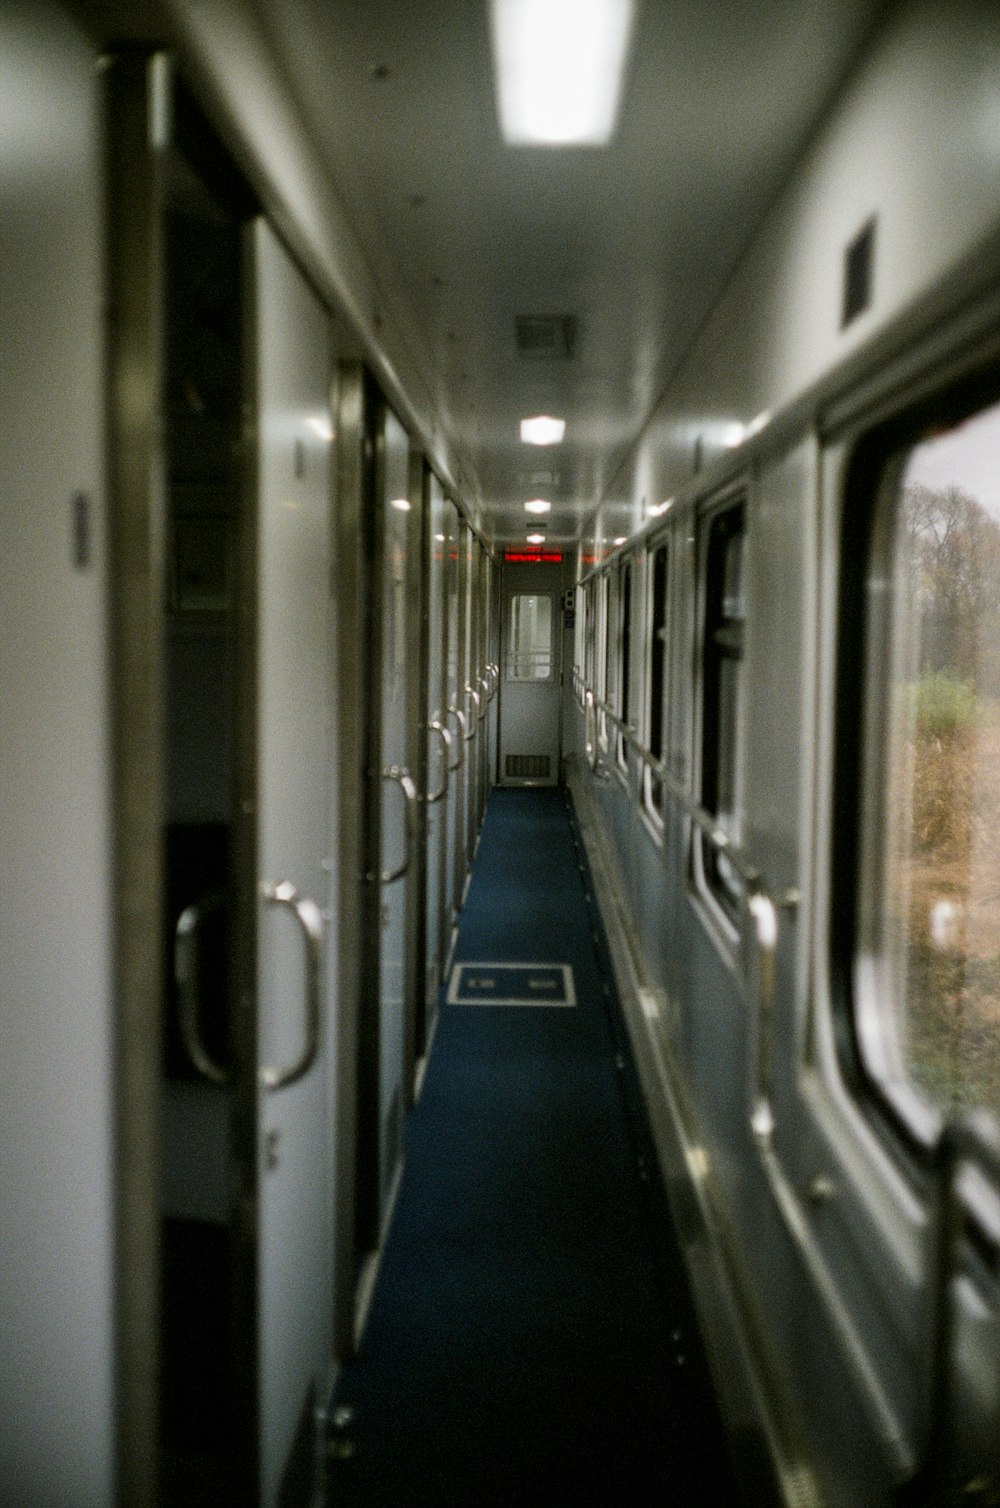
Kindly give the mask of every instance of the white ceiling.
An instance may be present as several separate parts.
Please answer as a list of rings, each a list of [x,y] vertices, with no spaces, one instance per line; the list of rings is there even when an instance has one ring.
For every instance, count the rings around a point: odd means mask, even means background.
[[[490,57],[487,0],[256,0],[386,300],[409,331],[453,446],[479,483],[482,526],[492,538],[524,538],[528,497],[549,496],[548,538],[572,540],[603,493],[886,3],[874,0],[641,0],[619,128],[608,149],[506,148],[497,125]],[[516,315],[571,315],[579,324],[573,359],[524,358],[514,345]],[[542,410],[568,419],[566,443],[544,451],[520,444],[519,418]]]

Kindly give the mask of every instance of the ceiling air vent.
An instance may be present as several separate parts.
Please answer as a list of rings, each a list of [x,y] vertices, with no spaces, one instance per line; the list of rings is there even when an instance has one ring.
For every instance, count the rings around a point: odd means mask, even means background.
[[[563,315],[521,315],[515,319],[516,348],[521,357],[532,359],[546,358],[569,359],[573,358],[577,332],[577,322],[575,316]]]

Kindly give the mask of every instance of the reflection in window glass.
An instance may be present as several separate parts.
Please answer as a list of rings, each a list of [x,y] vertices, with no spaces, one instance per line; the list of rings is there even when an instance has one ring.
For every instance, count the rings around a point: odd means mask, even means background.
[[[890,683],[884,702],[883,822],[878,903],[880,995],[892,1002],[893,1070],[900,1069],[937,1107],[984,1103],[1000,1108],[1000,407],[995,407],[948,431],[935,433],[911,451],[891,505],[891,609],[887,623]]]
[[[509,675],[512,680],[526,681],[550,679],[552,671],[552,597],[529,594],[517,594],[511,598],[511,608],[509,642]]]

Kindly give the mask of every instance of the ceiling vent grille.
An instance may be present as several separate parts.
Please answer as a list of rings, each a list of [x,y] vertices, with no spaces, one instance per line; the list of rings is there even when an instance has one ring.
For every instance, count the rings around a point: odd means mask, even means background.
[[[529,359],[573,359],[577,333],[577,322],[575,317],[570,315],[521,315],[515,319],[515,335],[517,352],[522,357]]]

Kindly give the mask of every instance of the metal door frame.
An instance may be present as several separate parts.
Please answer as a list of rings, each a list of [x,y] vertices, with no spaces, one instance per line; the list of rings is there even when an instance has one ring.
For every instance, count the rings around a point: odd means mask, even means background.
[[[104,75],[107,130],[107,271],[109,318],[107,360],[109,544],[114,908],[115,1117],[117,1136],[115,1254],[117,1484],[120,1499],[136,1505],[152,1505],[158,1497],[160,1248],[159,1129],[162,980],[149,961],[160,957],[163,866],[160,837],[162,768],[161,630],[165,565],[165,463],[162,425],[165,333],[164,196],[172,72],[164,53],[128,51],[112,56]]]

